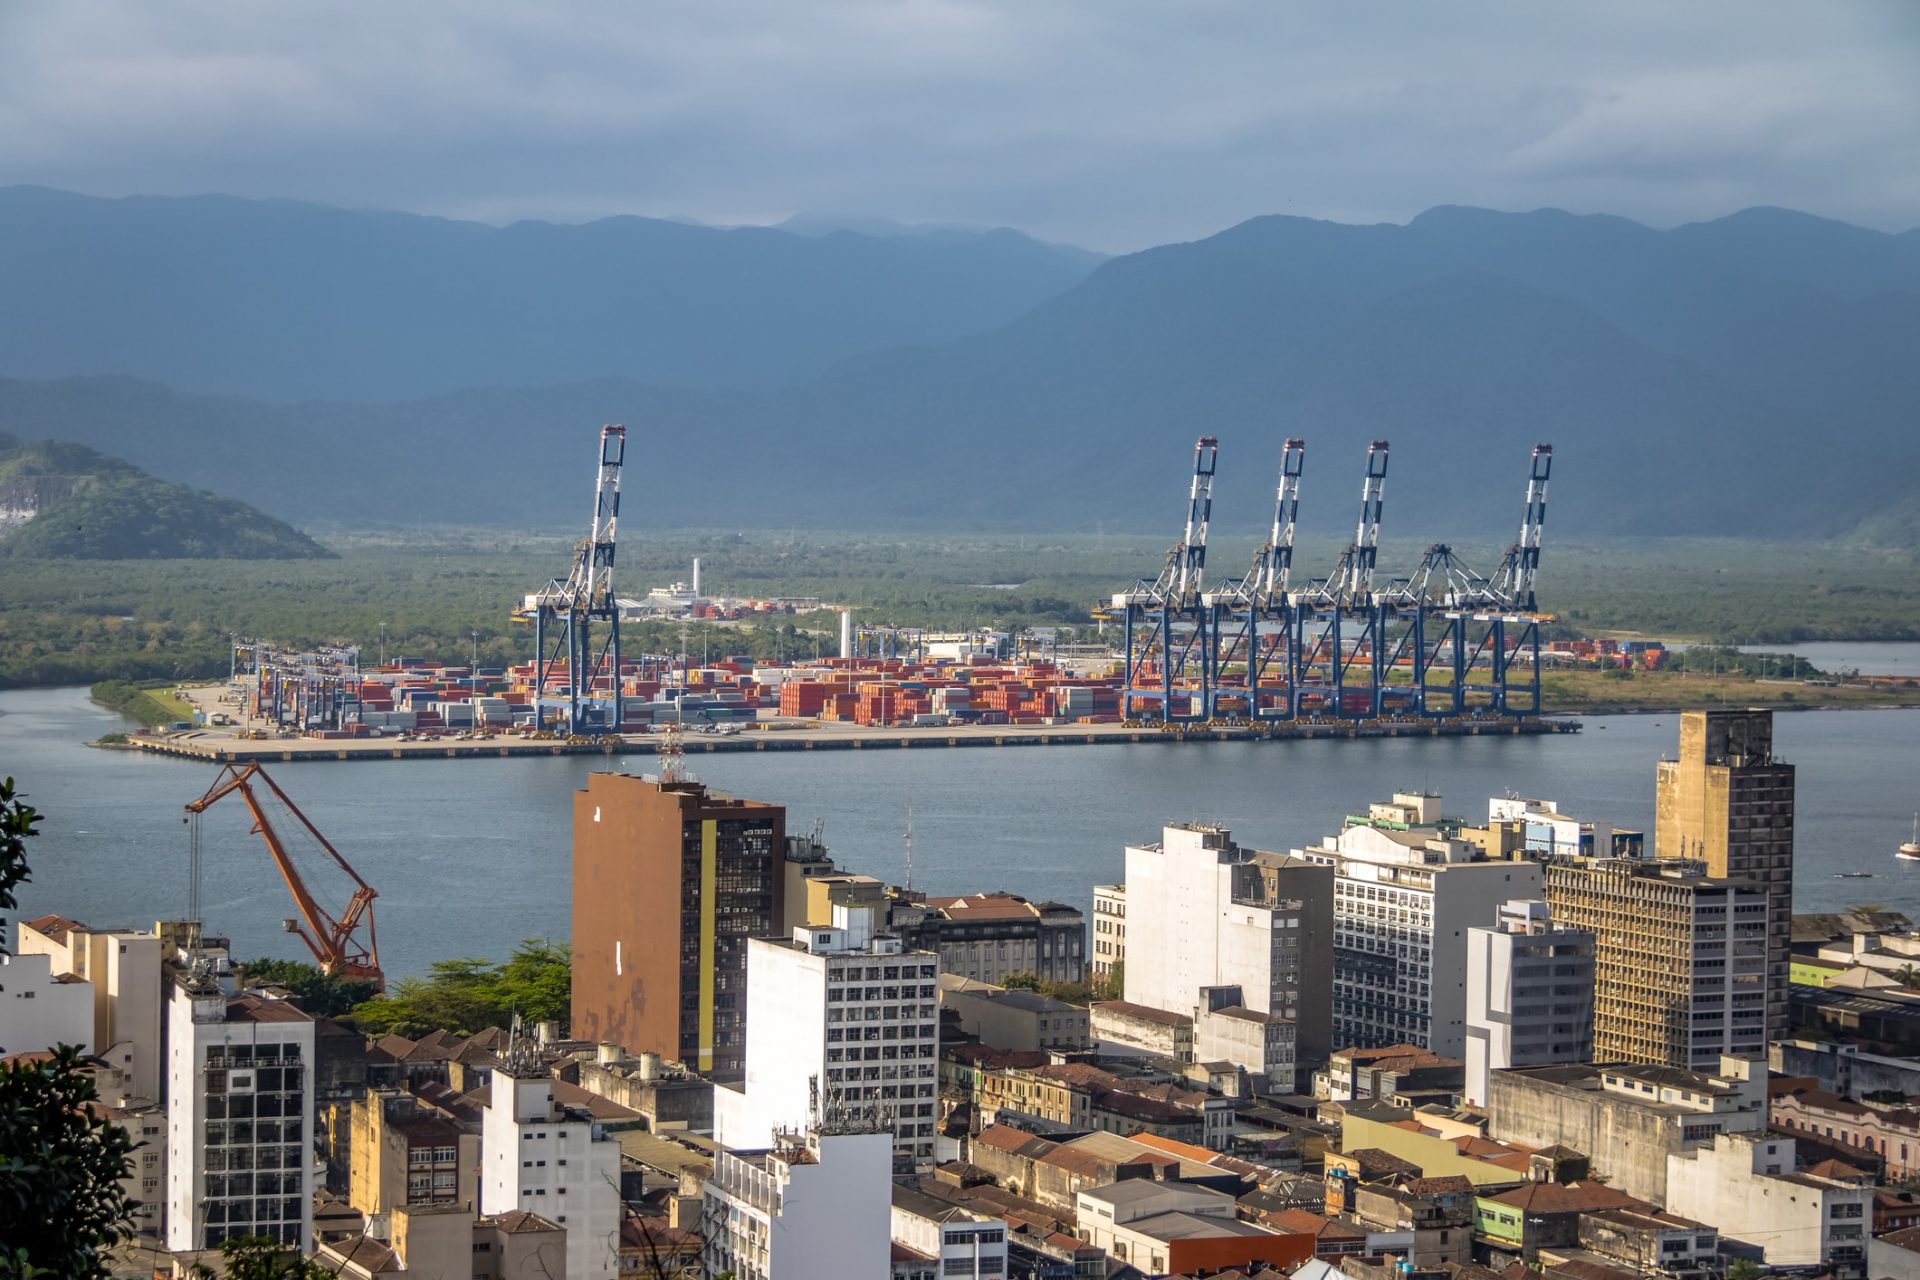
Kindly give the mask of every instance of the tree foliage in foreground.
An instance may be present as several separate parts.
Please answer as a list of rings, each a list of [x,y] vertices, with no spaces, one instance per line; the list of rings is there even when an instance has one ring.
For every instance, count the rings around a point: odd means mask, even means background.
[[[76,1046],[59,1046],[48,1059],[0,1064],[0,1280],[105,1277],[105,1252],[132,1234],[132,1209],[122,1180],[130,1174],[132,1143],[127,1133],[97,1114],[95,1082]],[[12,777],[0,784],[0,912],[16,908],[15,888],[30,878],[24,849],[40,816],[18,795]],[[0,1050],[18,1052],[42,1046],[0,1046]],[[5,938],[5,918],[0,916],[0,952]]]
[[[354,1023],[366,1034],[379,1035],[393,1032],[415,1038],[438,1028],[464,1036],[491,1027],[508,1027],[516,1012],[525,1024],[556,1020],[565,1029],[571,1012],[571,951],[569,946],[531,939],[522,942],[503,965],[471,957],[435,962],[426,978],[403,978],[384,995],[360,1003],[351,1010]]]
[[[322,1265],[306,1260],[298,1250],[282,1246],[267,1237],[255,1235],[231,1238],[220,1244],[225,1280],[320,1280],[335,1274]],[[215,1273],[202,1264],[195,1264],[188,1273],[192,1280],[214,1280]]]

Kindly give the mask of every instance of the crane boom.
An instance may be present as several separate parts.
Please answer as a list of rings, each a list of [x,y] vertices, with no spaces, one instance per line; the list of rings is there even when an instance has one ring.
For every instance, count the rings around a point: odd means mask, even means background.
[[[261,835],[300,913],[300,920],[288,923],[309,949],[322,973],[385,985],[379,966],[372,908],[377,892],[362,878],[256,761],[241,767],[228,763],[204,795],[184,806],[188,814],[197,816],[226,796],[239,792],[254,820],[253,832]],[[346,873],[356,886],[345,912],[336,919],[310,892],[251,785],[257,777],[315,839],[333,863]],[[357,934],[363,922],[366,928],[364,944]]]

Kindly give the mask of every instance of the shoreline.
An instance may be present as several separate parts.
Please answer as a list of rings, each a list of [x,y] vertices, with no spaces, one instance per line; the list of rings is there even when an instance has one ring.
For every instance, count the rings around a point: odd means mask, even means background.
[[[745,752],[897,750],[1128,745],[1155,743],[1288,741],[1571,734],[1583,731],[1577,719],[1544,716],[1472,723],[1320,723],[1249,728],[1179,726],[1162,729],[1119,726],[975,727],[963,729],[798,730],[681,739],[687,756]],[[245,742],[223,736],[205,738],[130,733],[125,748],[157,755],[219,763],[530,757],[597,754],[611,756],[657,751],[659,739],[654,735],[576,742],[519,739],[396,743],[378,740],[331,740],[297,739]]]

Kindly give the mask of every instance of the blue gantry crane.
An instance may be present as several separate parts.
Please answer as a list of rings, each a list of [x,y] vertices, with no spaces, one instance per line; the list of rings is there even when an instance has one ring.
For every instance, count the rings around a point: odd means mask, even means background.
[[[1368,448],[1356,532],[1327,577],[1313,579],[1293,599],[1293,717],[1372,719],[1380,716],[1385,682],[1379,631],[1380,615],[1374,581],[1390,447],[1386,440],[1374,440]]]
[[[1160,576],[1150,583],[1144,579],[1111,599],[1123,622],[1124,667],[1121,700],[1121,715],[1172,723],[1203,720],[1209,715],[1210,682],[1214,656],[1210,648],[1209,608],[1203,598],[1205,559],[1218,447],[1217,438],[1203,435],[1196,442],[1188,505],[1182,540],[1171,548]]]
[[[593,517],[588,538],[578,545],[568,578],[550,580],[543,588],[526,596],[514,615],[534,628],[533,714],[536,727],[576,734],[619,731],[623,721],[619,617],[614,581],[620,486],[626,431],[624,425],[610,424],[601,429],[597,459]]]
[[[1288,438],[1284,443],[1272,523],[1267,541],[1257,550],[1247,574],[1206,595],[1212,633],[1208,709],[1212,717],[1243,717],[1264,723],[1293,719],[1295,688],[1293,606],[1290,599],[1291,571],[1305,444],[1301,438]]]

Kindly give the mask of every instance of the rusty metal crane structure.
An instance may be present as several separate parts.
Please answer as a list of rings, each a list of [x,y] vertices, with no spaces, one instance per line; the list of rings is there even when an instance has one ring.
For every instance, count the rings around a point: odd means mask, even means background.
[[[253,817],[253,832],[262,837],[294,901],[300,916],[286,920],[286,929],[300,937],[324,974],[385,986],[379,965],[372,908],[377,894],[257,763],[240,766],[226,764],[205,794],[184,806],[192,827],[194,915],[198,913],[199,815],[228,795],[239,794]],[[356,885],[346,908],[337,918],[322,905],[307,886],[253,786],[255,780],[264,785],[313,838],[328,857]]]

